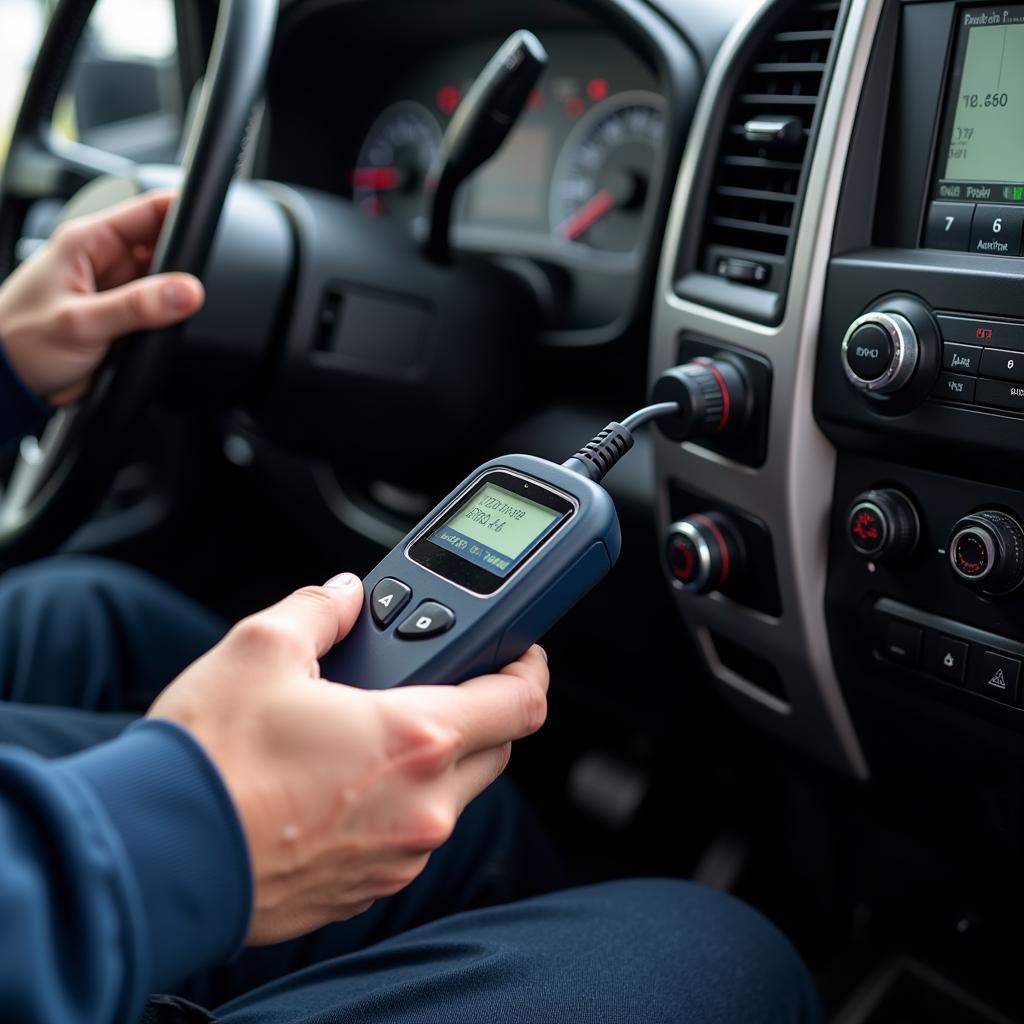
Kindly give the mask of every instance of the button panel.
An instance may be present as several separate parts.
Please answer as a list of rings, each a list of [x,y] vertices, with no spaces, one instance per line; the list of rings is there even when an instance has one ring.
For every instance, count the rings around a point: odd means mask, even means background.
[[[930,204],[925,228],[924,247],[929,248],[993,256],[1016,257],[1021,256],[1024,242],[1024,206],[936,201]]]
[[[1022,708],[1022,674],[1024,670],[1024,644],[918,610],[884,597],[874,605],[874,650],[877,657],[897,668],[1016,708]]]
[[[943,402],[981,406],[1024,415],[1024,321],[996,320],[959,314],[937,314],[937,319],[943,342],[943,368],[931,392],[932,398]]]

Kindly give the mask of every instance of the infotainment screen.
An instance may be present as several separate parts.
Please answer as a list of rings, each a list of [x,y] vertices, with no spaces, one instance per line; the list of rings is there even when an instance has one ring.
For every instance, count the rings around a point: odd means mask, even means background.
[[[1024,4],[995,7],[963,7],[958,12],[959,27],[952,62],[942,129],[936,161],[934,199],[1024,206]]]

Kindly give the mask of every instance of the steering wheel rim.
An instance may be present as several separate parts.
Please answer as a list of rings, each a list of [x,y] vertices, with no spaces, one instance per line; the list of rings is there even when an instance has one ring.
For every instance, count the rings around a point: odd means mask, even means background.
[[[0,495],[0,564],[12,564],[45,554],[69,537],[104,494],[158,388],[181,328],[144,332],[121,347],[103,367],[90,394],[77,407],[54,418],[37,448],[23,446],[9,486]],[[176,271],[202,276],[254,106],[261,95],[276,29],[279,0],[222,0],[199,109],[185,149],[179,198],[169,213],[150,268],[152,274]],[[37,199],[63,197],[103,174],[125,174],[135,165],[84,146],[57,144],[50,132],[54,107],[96,0],[60,0],[40,49],[16,123],[0,188],[0,275],[14,268],[16,247],[28,209]]]

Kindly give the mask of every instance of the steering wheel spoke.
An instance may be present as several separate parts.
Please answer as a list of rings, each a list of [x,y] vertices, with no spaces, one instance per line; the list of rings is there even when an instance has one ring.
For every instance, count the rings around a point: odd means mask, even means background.
[[[9,153],[5,173],[4,189],[5,197],[26,202],[56,198],[69,199],[79,190],[100,176],[130,174],[135,165],[133,161],[81,144],[62,140],[27,137],[18,140]]]

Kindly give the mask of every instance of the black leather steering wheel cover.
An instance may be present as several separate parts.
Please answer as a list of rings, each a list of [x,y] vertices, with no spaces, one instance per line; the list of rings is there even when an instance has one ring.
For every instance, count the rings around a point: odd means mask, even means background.
[[[182,271],[202,276],[252,112],[261,94],[274,39],[278,9],[278,0],[222,0],[203,96],[183,164],[183,183],[179,199],[170,213],[150,272]],[[125,342],[99,377],[96,387],[80,407],[60,449],[50,454],[38,487],[13,520],[9,515],[0,527],[0,561],[8,564],[43,554],[64,540],[100,500],[156,394],[180,328],[144,333]],[[96,0],[61,0],[54,14],[29,83],[12,142],[12,155],[23,145],[46,146],[54,105],[80,38]],[[27,207],[5,188],[0,192],[0,252],[12,253]]]

